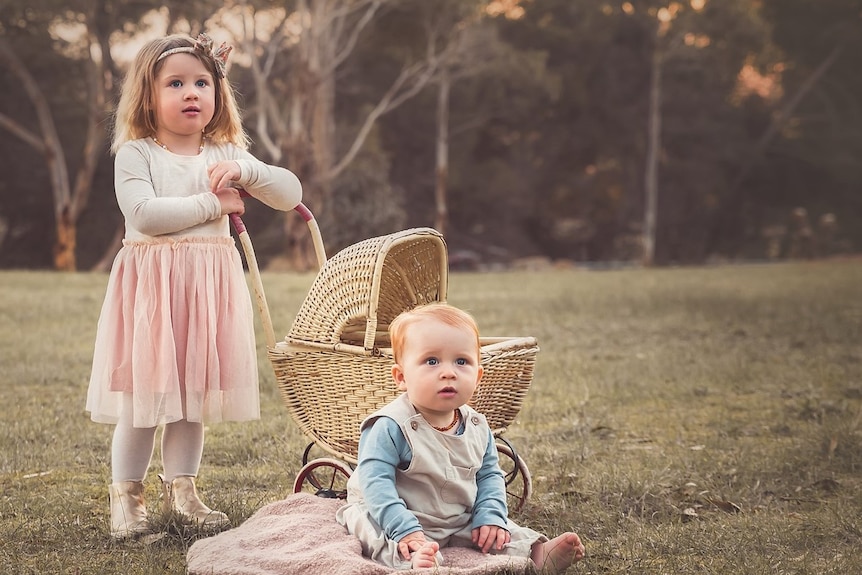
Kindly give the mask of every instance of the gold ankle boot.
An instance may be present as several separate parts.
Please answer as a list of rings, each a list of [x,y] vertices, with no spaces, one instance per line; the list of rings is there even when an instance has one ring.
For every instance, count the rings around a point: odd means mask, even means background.
[[[151,531],[144,499],[144,487],[142,481],[123,481],[111,484],[109,488],[111,523],[111,536],[116,539],[123,539],[137,536]]]
[[[165,513],[175,512],[186,519],[205,527],[217,527],[229,523],[229,519],[224,513],[210,509],[198,497],[193,476],[180,476],[171,481],[165,481],[164,477],[160,475],[163,486],[163,509]]]

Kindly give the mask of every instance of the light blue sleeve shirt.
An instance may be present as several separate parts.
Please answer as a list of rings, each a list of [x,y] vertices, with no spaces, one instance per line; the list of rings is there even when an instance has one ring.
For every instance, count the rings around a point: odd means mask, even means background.
[[[395,482],[396,468],[405,470],[414,456],[398,424],[392,418],[380,417],[362,431],[359,444],[357,471],[360,475],[365,503],[372,518],[381,526],[387,538],[397,542],[410,533],[423,530],[420,523],[397,493]],[[476,477],[478,491],[473,510],[472,528],[491,525],[507,528],[507,508],[505,496],[505,482],[501,470],[493,436],[489,428],[487,446],[480,469]],[[459,433],[464,429],[462,424]]]

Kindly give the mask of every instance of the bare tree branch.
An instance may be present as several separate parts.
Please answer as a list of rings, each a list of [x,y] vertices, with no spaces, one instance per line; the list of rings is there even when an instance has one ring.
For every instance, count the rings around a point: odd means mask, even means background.
[[[21,125],[16,122],[12,119],[4,114],[0,113],[0,127],[2,127],[41,153],[45,153],[46,150],[44,141]]]
[[[0,61],[4,61],[15,76],[19,78],[35,109],[43,140],[43,153],[48,164],[54,203],[55,215],[59,218],[68,207],[70,198],[69,179],[65,157],[47,100],[32,75],[13,51],[4,38],[0,37]]]
[[[357,23],[353,28],[343,47],[336,53],[329,71],[333,71],[346,60],[353,51],[361,33],[372,20],[375,14],[381,5],[380,0],[376,0],[371,2],[368,8]]]
[[[250,8],[245,0],[241,4],[243,13],[241,18],[243,31],[242,44],[244,50],[251,60],[251,70],[257,96],[258,103],[255,123],[258,140],[274,163],[280,162],[282,157],[282,150],[278,142],[271,137],[269,126],[273,125],[278,140],[283,130],[280,125],[278,112],[272,114],[273,108],[277,108],[271,96],[268,86],[268,82],[279,45],[283,37],[283,30],[287,17],[287,12],[276,27],[269,41],[263,48],[264,62],[262,66],[256,49],[257,27],[254,8]]]
[[[107,107],[111,87],[113,83],[110,74],[110,67],[105,64],[111,58],[110,53],[101,55],[98,62],[91,58],[86,61],[86,72],[90,96],[87,117],[87,131],[84,146],[81,165],[78,170],[71,196],[71,221],[77,221],[79,215],[86,206],[92,189],[93,178],[102,153],[106,137],[106,132],[102,124],[109,113]],[[93,31],[96,26],[96,10],[93,6],[86,19],[87,25],[87,50],[91,55],[95,47],[101,46],[98,31]]]
[[[436,59],[429,62],[421,62],[404,69],[377,104],[367,116],[350,147],[343,157],[322,177],[327,180],[335,179],[353,160],[376,122],[381,116],[397,107],[410,98],[414,96],[427,85],[437,69]],[[408,88],[402,90],[406,84],[410,84]]]

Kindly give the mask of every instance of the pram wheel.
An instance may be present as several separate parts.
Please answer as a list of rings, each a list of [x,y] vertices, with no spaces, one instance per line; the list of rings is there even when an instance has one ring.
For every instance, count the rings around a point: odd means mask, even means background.
[[[507,501],[510,510],[519,511],[530,497],[532,492],[532,483],[530,473],[525,462],[516,452],[511,444],[503,438],[498,437],[496,446],[500,456],[499,463],[504,475],[506,485]]]
[[[352,469],[345,463],[333,458],[320,458],[307,463],[299,470],[294,483],[294,493],[299,493],[305,491],[313,493],[319,497],[330,498],[347,499],[347,481],[352,473]]]
[[[313,460],[302,467],[296,477],[294,485],[294,493],[307,491],[324,498],[331,498],[346,499],[347,493],[346,484],[352,472],[349,466],[338,460],[330,458],[322,458]]]

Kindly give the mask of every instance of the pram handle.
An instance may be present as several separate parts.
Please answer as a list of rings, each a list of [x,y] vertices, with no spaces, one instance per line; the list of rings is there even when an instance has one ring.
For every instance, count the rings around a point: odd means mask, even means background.
[[[300,202],[294,209],[304,220],[308,226],[311,233],[316,257],[318,265],[318,269],[322,268],[325,263],[327,258],[321,232],[314,216],[308,207],[304,204]]]
[[[276,342],[274,329],[261,277],[260,270],[247,228],[239,214],[234,213],[228,216],[237,234],[243,249],[251,278],[252,288],[259,313],[268,350],[274,348]],[[300,202],[294,209],[305,221],[311,232],[318,268],[322,267],[326,261],[326,253],[321,234],[317,222],[309,208]],[[243,197],[252,197],[249,193],[241,189],[239,194]]]

